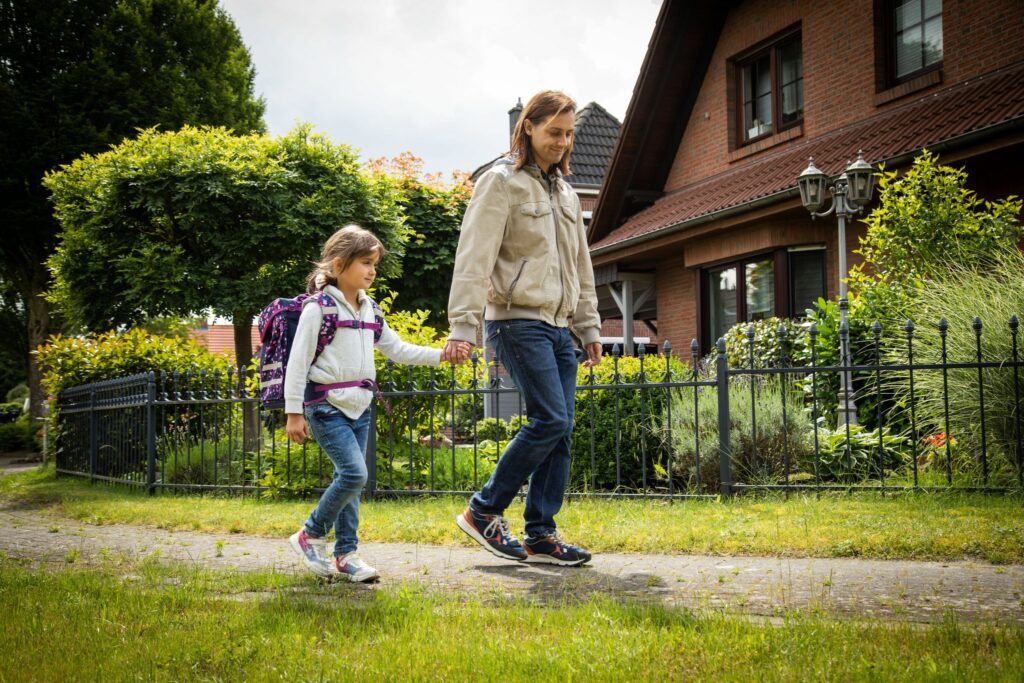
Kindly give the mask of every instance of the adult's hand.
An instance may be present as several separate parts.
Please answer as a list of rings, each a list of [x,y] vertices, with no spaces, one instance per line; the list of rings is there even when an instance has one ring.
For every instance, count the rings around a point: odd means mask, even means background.
[[[602,357],[602,346],[600,342],[593,342],[586,345],[585,349],[588,357],[583,363],[583,367],[593,367],[600,364]]]
[[[303,415],[296,413],[287,413],[286,431],[288,439],[294,443],[301,444],[309,437],[309,430]]]
[[[442,362],[456,363],[460,364],[466,361],[470,356],[474,345],[469,342],[460,340],[448,339],[442,350],[441,358]]]

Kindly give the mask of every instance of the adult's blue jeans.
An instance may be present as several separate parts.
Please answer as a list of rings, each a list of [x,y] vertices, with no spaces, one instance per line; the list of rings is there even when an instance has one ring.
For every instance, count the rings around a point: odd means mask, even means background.
[[[502,515],[524,483],[529,480],[524,514],[526,535],[537,537],[547,535],[557,530],[554,518],[561,508],[569,477],[571,456],[571,436],[575,411],[577,359],[573,342],[567,328],[555,327],[540,321],[518,319],[485,322],[487,341],[512,377],[524,400],[528,421],[507,446],[489,480],[471,499],[470,504],[478,513]]]
[[[371,411],[367,410],[355,421],[325,400],[306,407],[304,412],[313,435],[322,450],[327,454],[334,466],[333,479],[305,524],[307,533],[318,538],[326,536],[333,525],[336,536],[334,555],[341,556],[355,551],[358,545],[359,497],[367,479],[365,455]]]

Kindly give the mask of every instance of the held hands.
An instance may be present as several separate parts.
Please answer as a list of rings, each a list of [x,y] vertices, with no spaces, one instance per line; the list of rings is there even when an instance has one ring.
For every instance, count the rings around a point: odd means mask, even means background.
[[[473,345],[469,342],[451,339],[448,339],[442,350],[441,357],[441,362],[448,362],[454,364],[460,364],[469,359],[473,349]]]
[[[286,431],[288,439],[297,444],[302,444],[309,436],[309,431],[308,426],[302,414],[294,413],[287,414]]]
[[[602,346],[600,342],[593,342],[586,345],[585,349],[588,357],[582,364],[585,367],[593,367],[600,364],[602,357]]]

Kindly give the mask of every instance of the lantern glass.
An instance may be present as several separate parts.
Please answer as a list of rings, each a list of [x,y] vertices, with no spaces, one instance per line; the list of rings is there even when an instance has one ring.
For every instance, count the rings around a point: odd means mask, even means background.
[[[849,191],[848,198],[851,203],[858,207],[863,207],[870,202],[873,194],[874,176],[874,168],[864,160],[863,153],[859,151],[857,161],[850,165],[845,172],[849,179]]]
[[[798,182],[802,204],[809,212],[814,212],[820,209],[824,201],[824,196],[828,180],[828,176],[815,167],[811,158],[807,168],[799,175]]]

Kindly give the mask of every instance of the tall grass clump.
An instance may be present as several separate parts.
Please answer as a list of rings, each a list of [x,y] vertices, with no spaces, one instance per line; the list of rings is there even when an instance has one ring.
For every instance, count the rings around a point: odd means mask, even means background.
[[[733,481],[747,483],[778,483],[797,470],[798,463],[807,461],[813,453],[813,425],[791,377],[786,379],[784,390],[781,376],[739,376],[729,378],[730,422],[729,436]],[[691,490],[703,492],[717,492],[720,483],[718,409],[718,390],[711,387],[678,388],[672,392],[671,424],[667,418],[663,421],[662,436],[671,445],[673,476]],[[701,378],[708,379],[714,376],[708,363],[702,363]]]
[[[935,463],[948,468],[950,476],[959,476],[972,482],[999,485],[1020,484],[1021,455],[1018,446],[1022,428],[1020,409],[1024,394],[1024,370],[1012,367],[1014,341],[1010,323],[1012,316],[1021,319],[1024,312],[1024,255],[1014,250],[986,264],[971,267],[953,266],[914,293],[917,326],[912,334],[914,364],[939,363],[942,359],[941,319],[947,323],[946,350],[948,363],[972,363],[978,360],[978,343],[983,362],[1009,363],[980,370],[974,367],[914,371],[913,384],[913,406],[917,423],[916,436],[923,442],[921,464],[928,465],[928,444],[938,442]],[[887,378],[902,404],[909,410],[911,402],[909,373],[900,373]],[[888,338],[886,353],[889,360],[905,364],[909,357],[906,336],[901,340]],[[1021,335],[1018,331],[1017,359],[1024,357]],[[948,413],[944,399],[948,386]],[[948,445],[949,461],[945,460]]]

